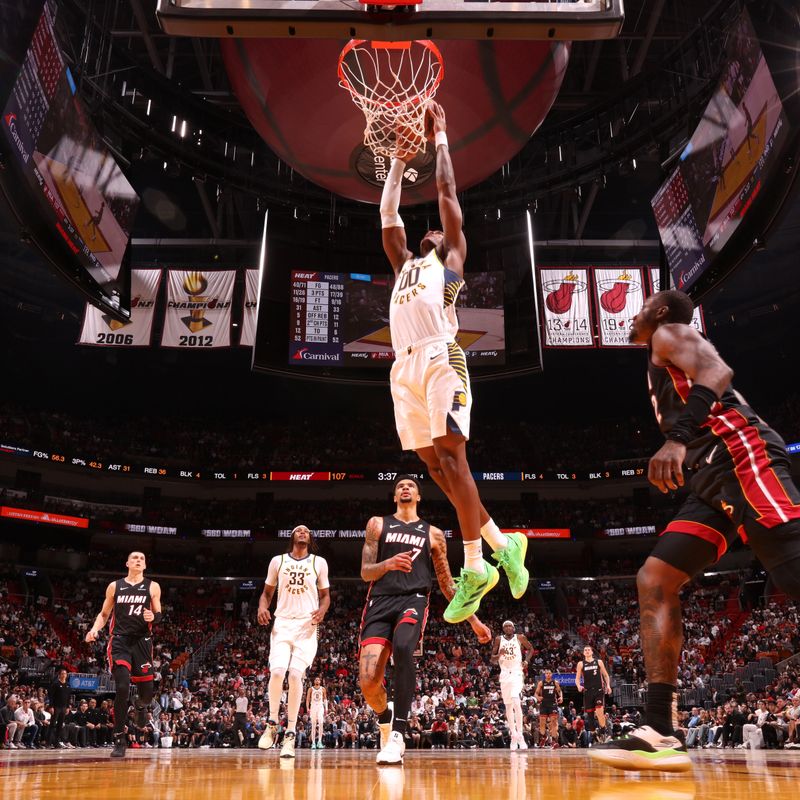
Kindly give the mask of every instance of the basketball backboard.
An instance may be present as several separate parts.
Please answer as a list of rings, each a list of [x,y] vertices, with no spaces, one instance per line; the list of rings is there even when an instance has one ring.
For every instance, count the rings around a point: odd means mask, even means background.
[[[158,0],[157,16],[164,31],[172,35],[229,38],[321,38],[347,40],[352,38],[391,41],[434,39],[560,40],[565,41],[608,39],[618,36],[624,20],[623,0],[579,0],[572,2],[489,2],[483,0],[424,0],[416,5],[366,5],[353,0]]]

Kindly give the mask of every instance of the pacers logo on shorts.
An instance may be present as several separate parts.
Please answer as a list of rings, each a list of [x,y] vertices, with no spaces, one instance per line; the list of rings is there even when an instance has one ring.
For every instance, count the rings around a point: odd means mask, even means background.
[[[467,397],[466,393],[462,390],[457,390],[454,394],[452,409],[450,409],[454,412],[460,410],[458,409],[467,406]]]

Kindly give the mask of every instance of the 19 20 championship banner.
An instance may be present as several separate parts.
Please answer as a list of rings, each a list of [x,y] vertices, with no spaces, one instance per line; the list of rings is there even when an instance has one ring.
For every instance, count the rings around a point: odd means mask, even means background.
[[[255,269],[245,270],[245,291],[242,330],[240,341],[240,346],[254,346],[257,323],[257,310],[259,270]]]
[[[129,322],[120,322],[110,317],[94,306],[87,303],[79,343],[90,345],[119,346],[150,346],[156,299],[161,279],[161,270],[131,270],[131,316]]]
[[[178,348],[217,348],[230,346],[231,306],[236,272],[232,270],[218,271],[192,270],[168,270],[167,301],[161,345],[165,347]]]
[[[542,298],[544,337],[544,347],[594,347],[593,326],[591,316],[590,281],[588,269],[568,268],[543,268],[539,270]]]
[[[597,267],[593,270],[600,343],[601,347],[623,347],[638,346],[630,344],[629,337],[631,322],[641,309],[644,302],[644,274],[641,268],[623,267],[601,268]]]
[[[706,333],[705,324],[701,304],[694,307],[693,317],[691,323],[698,331],[704,334]],[[661,290],[660,279],[660,269],[651,267],[649,271],[650,273],[650,280],[653,294]],[[674,288],[674,283],[670,275],[670,288]]]

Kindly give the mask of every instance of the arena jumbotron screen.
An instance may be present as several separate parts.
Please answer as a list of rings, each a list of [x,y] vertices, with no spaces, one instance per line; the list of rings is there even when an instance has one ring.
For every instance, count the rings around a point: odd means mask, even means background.
[[[295,366],[377,366],[390,363],[394,357],[390,337],[388,309],[393,282],[389,275],[292,271],[291,276],[291,301],[289,327],[289,364]],[[458,302],[459,330],[457,339],[471,365],[503,364],[505,355],[505,331],[503,298],[504,284],[502,272],[468,274],[466,287],[461,291]]]

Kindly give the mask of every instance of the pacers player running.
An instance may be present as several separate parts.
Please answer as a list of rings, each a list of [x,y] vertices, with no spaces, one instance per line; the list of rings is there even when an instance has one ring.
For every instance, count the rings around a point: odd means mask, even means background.
[[[611,682],[605,666],[602,660],[594,658],[592,646],[586,645],[583,650],[584,659],[577,664],[575,682],[578,691],[583,693],[583,703],[587,726],[590,722],[589,714],[593,715],[599,728],[598,737],[602,736],[606,727],[606,719],[604,711],[605,695],[611,693]]]
[[[327,561],[311,552],[316,549],[311,531],[305,525],[299,525],[292,532],[287,553],[274,557],[270,562],[264,588],[259,601],[258,623],[265,626],[270,624],[271,618],[269,607],[276,589],[278,598],[270,641],[269,719],[257,746],[262,749],[270,749],[274,743],[284,679],[288,671],[287,727],[280,754],[280,758],[294,758],[297,720],[302,697],[304,675],[316,655],[318,642],[318,628],[329,608],[330,598]]]
[[[309,687],[306,696],[306,708],[308,709],[311,723],[311,749],[324,749],[322,741],[324,716],[328,706],[326,688],[322,686],[320,677],[314,677],[313,686]]]
[[[449,600],[456,592],[447,559],[444,532],[418,517],[417,507],[421,497],[416,479],[402,475],[395,484],[396,513],[383,517],[373,517],[368,521],[362,555],[361,578],[370,584],[360,629],[359,673],[361,690],[367,702],[378,716],[381,747],[376,759],[378,764],[401,764],[405,750],[404,737],[416,684],[414,654],[421,643],[428,612],[433,568],[442,594]],[[467,620],[482,644],[491,641],[491,631],[472,614]],[[384,679],[386,665],[390,655],[393,659],[393,707],[388,703]]]
[[[161,591],[158,583],[143,576],[147,560],[142,552],[134,551],[129,554],[126,564],[128,571],[126,576],[108,585],[102,609],[85,637],[85,642],[94,642],[110,617],[110,634],[107,649],[109,668],[115,681],[114,718],[112,758],[123,758],[126,752],[126,722],[128,713],[130,682],[136,683],[138,692],[135,701],[137,727],[146,726],[148,709],[153,698],[154,689],[152,625],[161,622]]]
[[[386,179],[381,204],[383,248],[396,276],[390,304],[390,330],[396,360],[391,371],[391,387],[398,433],[404,450],[414,450],[426,464],[431,475],[456,509],[464,544],[465,561],[455,593],[443,616],[450,624],[464,621],[477,611],[481,598],[498,583],[498,569],[482,559],[482,535],[494,552],[493,558],[506,571],[513,597],[520,598],[527,589],[529,576],[524,564],[528,539],[520,532],[505,536],[483,507],[466,457],[472,399],[465,355],[456,342],[458,327],[455,303],[464,282],[464,266],[467,249],[447,138],[445,112],[437,103],[431,101],[427,114],[429,137],[436,147],[436,179],[442,231],[428,231],[420,242],[420,257],[409,251],[403,222],[398,213],[405,160],[414,153],[397,153]]]
[[[500,666],[500,684],[510,737],[510,750],[528,749],[523,734],[523,717],[521,703],[521,694],[524,682],[523,665],[523,650],[526,671],[535,650],[524,634],[516,634],[514,622],[507,620],[502,625],[502,636],[497,636],[494,641],[491,662]]]
[[[552,748],[556,750],[559,746],[558,725],[558,708],[563,702],[563,695],[559,682],[553,679],[552,670],[545,670],[543,679],[538,682],[535,692],[535,698],[539,706],[539,747],[543,748],[546,743],[546,735],[549,722],[549,732]]]
[[[641,639],[648,684],[646,723],[626,737],[591,748],[592,758],[622,769],[676,771],[689,770],[691,763],[684,743],[675,737],[677,678],[683,637],[680,590],[688,581],[719,559],[739,536],[746,540],[779,589],[794,599],[800,599],[800,493],[792,481],[784,440],[764,422],[731,385],[733,372],[708,340],[692,327],[693,303],[685,293],[669,289],[649,297],[631,325],[630,342],[649,346],[648,380],[652,402],[665,443],[649,461],[648,480],[665,493],[684,485],[684,467],[693,469],[689,495],[637,575]]]

